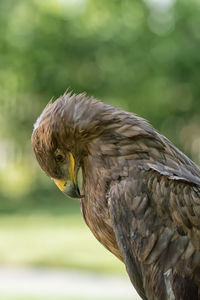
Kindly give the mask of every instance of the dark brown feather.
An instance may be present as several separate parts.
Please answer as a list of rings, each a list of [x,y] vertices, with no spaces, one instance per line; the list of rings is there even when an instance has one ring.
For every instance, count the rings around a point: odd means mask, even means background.
[[[135,115],[105,104],[92,98],[87,98],[84,94],[76,95],[67,94],[47,106],[38,121],[32,136],[32,144],[37,158],[42,168],[51,178],[63,178],[63,173],[52,157],[56,148],[71,152],[75,158],[76,164],[76,169],[82,168],[83,180],[82,192],[85,196],[81,201],[82,210],[85,221],[95,236],[104,246],[125,263],[130,279],[140,295],[143,299],[156,300],[164,299],[175,300],[195,300],[200,299],[200,178],[200,169],[187,157],[143,119]]]

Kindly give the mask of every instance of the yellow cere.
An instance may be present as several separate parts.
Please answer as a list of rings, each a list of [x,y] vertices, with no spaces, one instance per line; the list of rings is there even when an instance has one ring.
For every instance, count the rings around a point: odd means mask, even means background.
[[[76,184],[77,182],[74,171],[75,169],[75,161],[73,156],[71,152],[69,152],[69,158],[70,162],[69,167],[69,174],[72,181]]]
[[[56,184],[61,191],[63,191],[71,184],[71,180],[64,180],[58,179],[54,179],[55,184]]]

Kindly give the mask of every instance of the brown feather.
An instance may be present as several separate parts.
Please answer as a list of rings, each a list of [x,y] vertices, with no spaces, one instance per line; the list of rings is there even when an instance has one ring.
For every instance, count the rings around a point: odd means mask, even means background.
[[[82,211],[85,221],[95,236],[104,246],[125,263],[128,273],[133,284],[142,298],[151,300],[170,299],[197,300],[200,294],[200,168],[174,146],[145,120],[135,115],[105,104],[92,98],[87,98],[85,94],[75,95],[68,93],[46,107],[37,122],[32,137],[32,143],[35,154],[41,167],[50,177],[63,179],[63,170],[55,161],[53,154],[57,148],[66,152],[70,151],[75,159],[75,169],[82,168],[83,180],[82,192],[85,196],[81,201]]]

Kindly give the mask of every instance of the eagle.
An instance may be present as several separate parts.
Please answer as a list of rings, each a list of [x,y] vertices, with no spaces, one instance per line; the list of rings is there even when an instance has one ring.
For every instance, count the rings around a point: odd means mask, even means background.
[[[71,197],[80,199],[83,218],[97,240],[116,256],[125,264],[127,272],[133,285],[143,300],[195,300],[200,299],[200,168],[178,149],[165,137],[156,130],[144,119],[134,114],[104,103],[83,93],[77,94],[67,92],[54,102],[47,105],[35,123],[32,138],[32,146],[37,160],[40,166],[47,175],[52,178],[61,191]],[[80,169],[82,173],[82,183],[80,188],[77,178]]]

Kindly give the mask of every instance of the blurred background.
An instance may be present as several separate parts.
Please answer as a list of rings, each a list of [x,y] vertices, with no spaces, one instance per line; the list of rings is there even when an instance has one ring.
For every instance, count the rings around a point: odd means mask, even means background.
[[[49,100],[63,94],[67,88],[77,93],[85,91],[89,95],[137,114],[147,119],[177,146],[197,163],[200,162],[200,13],[200,2],[196,0],[139,0],[0,0],[0,7],[0,234],[0,299],[17,300],[65,299],[88,300],[133,299],[133,292],[127,281],[126,273],[122,264],[104,249],[93,237],[82,220],[78,201],[70,200],[64,197],[49,178],[41,171],[34,158],[30,143],[33,124]],[[64,291],[67,285],[71,287],[71,292]],[[116,290],[121,285],[122,291]]]

